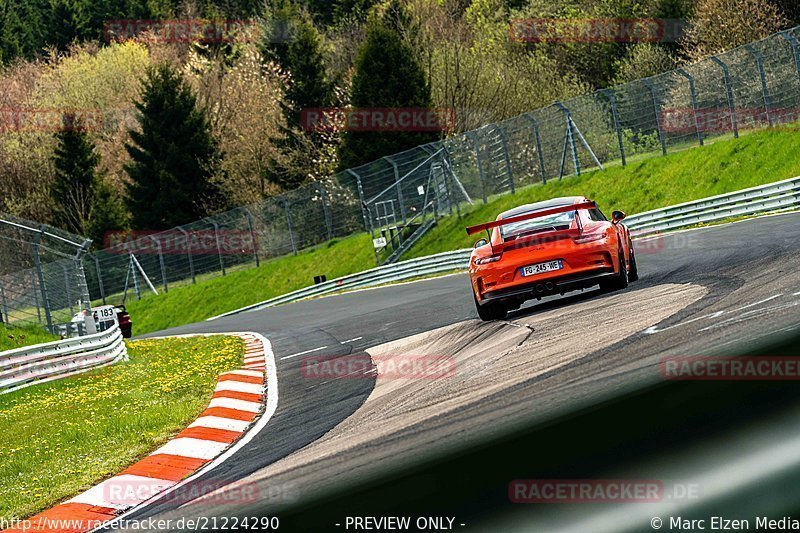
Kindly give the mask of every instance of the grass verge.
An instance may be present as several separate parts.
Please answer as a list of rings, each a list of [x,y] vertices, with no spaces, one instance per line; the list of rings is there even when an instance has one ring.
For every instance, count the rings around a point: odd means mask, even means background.
[[[418,257],[449,250],[471,247],[480,236],[468,236],[464,230],[466,226],[494,220],[498,213],[516,206],[561,196],[584,195],[598,202],[602,210],[609,215],[611,210],[616,209],[632,214],[800,176],[800,128],[790,127],[754,132],[742,137],[670,154],[664,157],[653,157],[630,164],[586,173],[579,177],[566,178],[560,182],[550,182],[545,186],[538,185],[519,190],[513,195],[506,195],[491,199],[486,205],[478,203],[462,212],[462,218],[452,217],[443,218],[436,227],[426,234],[404,258]]]
[[[0,352],[37,344],[59,340],[59,337],[52,335],[47,332],[39,325],[33,326],[6,326],[0,323]]]
[[[25,518],[79,493],[106,478],[116,474],[152,451],[183,429],[203,411],[210,400],[219,374],[241,366],[245,344],[236,337],[184,338],[127,342],[131,360],[75,377],[31,387],[0,396],[0,519]]]
[[[462,210],[462,219],[453,216],[445,217],[402,258],[407,259],[471,246],[477,238],[465,235],[464,226],[494,219],[499,212],[518,205],[560,196],[585,195],[597,201],[605,212],[618,208],[631,214],[786,179],[800,175],[800,126],[789,126],[749,133],[737,139],[718,140],[703,147],[673,152],[664,157],[651,157],[632,161],[625,167],[610,165],[606,170],[586,172],[581,176],[518,189],[516,194],[494,197],[485,205],[479,202]],[[330,279],[358,272],[375,266],[369,234],[362,234],[342,239],[292,256],[274,259],[258,268],[240,271],[202,283],[171,289],[169,294],[130,302],[128,308],[133,318],[135,335],[198,321],[311,285],[315,274],[326,274]]]
[[[238,271],[197,284],[170,289],[169,293],[156,296],[147,296],[138,301],[129,299],[126,308],[130,312],[134,326],[134,334],[141,334],[199,321],[235,309],[265,300],[312,284],[315,275],[326,274],[329,280],[376,266],[370,236],[366,234],[360,234],[327,243],[301,252],[294,256],[287,256],[263,262],[259,268]]]

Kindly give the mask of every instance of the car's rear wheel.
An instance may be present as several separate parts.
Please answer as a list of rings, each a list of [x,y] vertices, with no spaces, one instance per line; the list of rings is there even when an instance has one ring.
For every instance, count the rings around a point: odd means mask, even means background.
[[[481,305],[477,302],[477,298],[473,293],[476,307],[480,320],[487,321],[500,320],[506,317],[508,311],[506,307],[503,303],[498,302]]]
[[[629,238],[630,267],[628,276],[629,282],[634,282],[639,280],[638,270],[634,249],[631,241]]]
[[[610,281],[604,281],[600,283],[600,289],[608,291],[613,291],[625,289],[629,283],[628,269],[624,257],[624,253],[621,248],[619,251],[619,271]]]

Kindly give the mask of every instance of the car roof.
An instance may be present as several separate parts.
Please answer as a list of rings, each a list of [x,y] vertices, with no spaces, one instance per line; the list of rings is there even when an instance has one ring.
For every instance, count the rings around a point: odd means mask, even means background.
[[[498,216],[498,220],[539,210],[564,206],[587,201],[586,197],[580,196],[572,196],[570,197],[561,197],[539,202],[519,206],[507,211],[503,212]]]

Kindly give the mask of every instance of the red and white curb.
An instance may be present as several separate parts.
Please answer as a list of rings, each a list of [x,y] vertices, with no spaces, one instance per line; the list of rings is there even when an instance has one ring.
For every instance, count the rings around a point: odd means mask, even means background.
[[[240,369],[224,373],[220,376],[211,400],[205,411],[181,433],[148,456],[128,468],[118,475],[104,481],[81,494],[25,521],[26,526],[4,530],[8,532],[66,532],[83,533],[123,518],[127,513],[165,498],[193,479],[208,472],[226,460],[263,429],[277,408],[278,394],[275,359],[269,341],[258,333],[225,333],[242,338],[245,343],[244,366]]]

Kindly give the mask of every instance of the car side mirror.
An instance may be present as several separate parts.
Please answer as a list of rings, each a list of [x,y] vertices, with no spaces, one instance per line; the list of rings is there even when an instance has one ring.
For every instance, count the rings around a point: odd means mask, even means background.
[[[620,222],[624,219],[626,218],[626,214],[624,212],[620,211],[613,211],[612,214],[612,220],[615,224]]]
[[[488,241],[485,239],[480,239],[475,243],[474,248],[478,248],[488,244]]]

